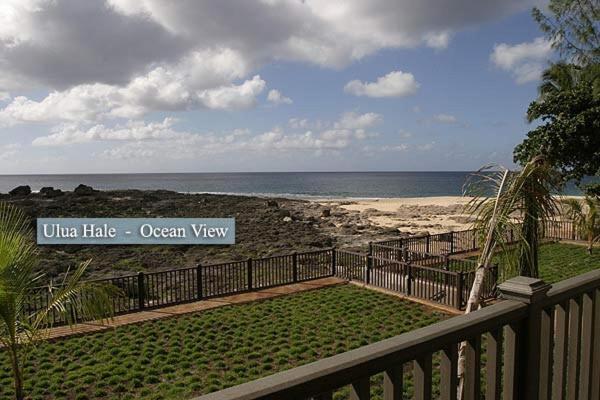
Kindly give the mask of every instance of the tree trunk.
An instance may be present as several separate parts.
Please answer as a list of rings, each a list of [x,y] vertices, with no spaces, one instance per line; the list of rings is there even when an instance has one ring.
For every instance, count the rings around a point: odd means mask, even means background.
[[[520,253],[518,266],[519,268],[518,275],[537,278],[539,276],[538,259],[539,235],[539,224],[538,220],[531,216],[529,216],[524,219],[522,227],[523,231],[522,233],[523,239],[527,244],[526,246],[520,244]]]
[[[16,347],[10,347],[8,351],[11,362],[12,369],[14,382],[15,396],[15,400],[23,400],[24,398],[22,372],[19,364],[18,351]]]
[[[522,226],[522,237],[526,245],[521,244],[519,251],[519,275],[536,278],[539,276],[538,259],[539,236],[540,232],[539,214],[536,208],[531,206],[527,200],[524,205],[525,213]]]
[[[473,282],[466,307],[465,314],[469,313],[479,306],[479,301],[482,284],[485,277],[486,266],[490,264],[493,256],[496,245],[496,239],[493,232],[497,222],[497,214],[499,199],[503,191],[508,175],[509,171],[505,169],[502,180],[495,198],[494,210],[489,224],[488,229],[482,249],[477,269],[476,269]],[[457,370],[458,380],[458,390],[457,397],[461,400],[464,398],[464,376],[466,359],[465,354],[467,342],[461,342],[459,349]]]

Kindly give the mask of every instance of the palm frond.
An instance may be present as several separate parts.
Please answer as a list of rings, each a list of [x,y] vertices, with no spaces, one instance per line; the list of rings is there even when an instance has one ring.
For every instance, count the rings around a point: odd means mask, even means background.
[[[50,284],[48,288],[50,299],[47,306],[32,316],[32,323],[35,329],[53,325],[51,316],[54,312],[59,315],[70,325],[74,324],[78,319],[87,320],[110,319],[114,314],[113,299],[123,295],[120,289],[112,285],[89,281],[82,281],[83,275],[92,260],[88,260],[77,267],[72,273],[68,272],[58,286]]]

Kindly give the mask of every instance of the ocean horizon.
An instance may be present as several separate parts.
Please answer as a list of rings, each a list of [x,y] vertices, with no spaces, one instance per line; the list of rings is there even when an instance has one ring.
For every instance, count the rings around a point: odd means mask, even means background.
[[[192,173],[126,173],[104,174],[62,174],[0,175],[0,193],[6,193],[15,187],[21,185],[29,185],[33,191],[39,191],[42,187],[49,186],[69,191],[81,183],[99,190],[122,190],[127,189],[150,190],[168,190],[186,193],[205,193],[275,197],[314,198],[346,198],[350,199],[455,196],[460,196],[465,182],[472,171],[431,171],[413,172],[392,171],[388,172],[254,172]],[[563,194],[570,195],[580,195],[581,191],[572,183],[568,183],[565,187]]]

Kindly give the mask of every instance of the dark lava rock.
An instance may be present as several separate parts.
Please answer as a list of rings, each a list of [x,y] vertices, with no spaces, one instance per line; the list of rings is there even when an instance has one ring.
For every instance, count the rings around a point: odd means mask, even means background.
[[[270,207],[279,208],[279,205],[277,201],[273,200],[268,200],[266,203],[267,206]]]
[[[331,214],[331,210],[329,209],[324,209],[322,212],[322,216],[325,217],[329,217]]]
[[[42,187],[40,190],[40,194],[45,197],[50,198],[54,198],[60,196],[64,194],[61,189],[55,189],[52,187]]]
[[[26,196],[30,194],[31,194],[31,190],[30,186],[26,185],[22,185],[24,186],[19,186],[13,189],[9,192],[10,195],[21,196]]]
[[[83,184],[79,184],[74,190],[74,193],[79,196],[86,196],[94,194],[95,190],[91,187]]]
[[[0,200],[9,200],[24,211],[34,227],[36,218],[47,217],[84,217],[107,218],[111,217],[138,218],[144,217],[193,218],[213,218],[236,217],[236,241],[234,245],[221,246],[141,245],[82,246],[73,245],[39,246],[40,260],[35,271],[43,271],[48,278],[61,278],[68,268],[92,258],[86,278],[102,278],[118,275],[129,275],[142,271],[150,272],[178,268],[194,267],[200,261],[203,265],[290,253],[295,250],[299,252],[315,249],[314,243],[333,243],[334,238],[329,239],[331,234],[310,224],[285,222],[279,214],[281,210],[265,206],[267,199],[255,197],[206,194],[188,194],[164,191],[121,190],[109,191],[94,190],[91,196],[80,196],[71,190],[50,201],[42,195],[18,196],[0,195]],[[307,203],[302,200],[285,200],[287,215],[306,220],[309,215],[305,214]],[[277,200],[281,207],[283,201]]]
[[[285,209],[281,209],[280,211],[279,209],[279,216],[282,217],[291,217],[291,213],[290,211]]]

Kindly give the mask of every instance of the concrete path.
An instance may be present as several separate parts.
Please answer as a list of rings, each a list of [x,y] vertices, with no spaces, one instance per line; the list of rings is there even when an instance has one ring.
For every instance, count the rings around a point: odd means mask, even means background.
[[[348,281],[334,277],[331,277],[293,284],[233,295],[154,309],[121,315],[107,321],[95,321],[76,324],[72,326],[62,326],[49,329],[46,335],[47,340],[52,340],[70,336],[79,335],[111,329],[120,326],[182,315],[234,304],[238,304],[276,297],[345,283]]]

